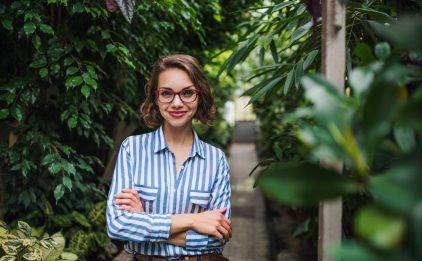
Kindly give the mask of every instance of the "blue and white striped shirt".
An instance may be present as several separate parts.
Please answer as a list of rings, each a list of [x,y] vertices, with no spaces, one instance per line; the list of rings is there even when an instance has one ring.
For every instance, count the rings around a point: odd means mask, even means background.
[[[209,210],[227,208],[225,216],[229,218],[231,214],[230,203],[231,192],[230,188],[229,167],[225,154],[219,149],[200,140],[194,131],[194,139],[190,155],[180,168],[179,173],[176,173],[176,161],[175,156],[168,147],[164,137],[162,127],[155,131],[140,135],[129,137],[122,142],[117,160],[113,178],[109,193],[107,207],[107,228],[108,234],[111,238],[129,241],[125,246],[126,251],[150,255],[174,258],[184,255],[195,255],[213,252],[222,253],[224,244],[215,238],[192,230],[187,230],[186,245],[183,247],[166,243],[170,236],[171,214],[190,213],[197,213]],[[124,187],[138,190],[145,212],[120,211],[113,202],[115,194],[121,192]]]

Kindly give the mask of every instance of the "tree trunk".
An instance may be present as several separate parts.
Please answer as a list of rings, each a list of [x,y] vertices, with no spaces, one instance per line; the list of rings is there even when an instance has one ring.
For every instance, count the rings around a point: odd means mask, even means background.
[[[338,0],[322,0],[322,72],[328,80],[332,82],[338,87],[340,92],[344,94],[345,68],[345,31],[346,27],[345,16],[345,6]],[[326,261],[330,260],[326,253],[327,249],[333,245],[341,243],[342,227],[342,200],[341,198],[328,202],[321,202],[319,209],[319,225],[318,248],[318,261]],[[320,162],[326,167],[334,169],[341,173],[343,165],[342,162]]]

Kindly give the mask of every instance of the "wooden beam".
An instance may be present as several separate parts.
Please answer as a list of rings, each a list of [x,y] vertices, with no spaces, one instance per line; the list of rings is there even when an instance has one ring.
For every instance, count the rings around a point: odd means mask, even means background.
[[[344,93],[345,71],[345,31],[346,27],[345,16],[345,6],[338,0],[322,0],[322,72],[327,79],[335,84],[338,88],[339,92]],[[327,251],[332,245],[341,244],[342,226],[342,200],[341,198],[328,202],[321,202],[319,209],[319,225],[318,248],[318,261],[326,261],[330,260],[327,255]],[[342,168],[342,162],[321,162],[324,166],[335,169],[341,174]]]

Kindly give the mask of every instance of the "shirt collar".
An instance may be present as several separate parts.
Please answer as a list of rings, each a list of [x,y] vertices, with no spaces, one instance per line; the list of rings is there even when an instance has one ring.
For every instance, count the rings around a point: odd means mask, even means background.
[[[157,153],[165,149],[169,149],[163,133],[163,126],[161,125],[154,133],[154,139],[153,137],[154,143],[154,153]],[[203,142],[200,140],[196,132],[193,129],[194,139],[191,152],[190,157],[194,157],[196,155],[200,156],[201,158],[205,159],[204,146]]]

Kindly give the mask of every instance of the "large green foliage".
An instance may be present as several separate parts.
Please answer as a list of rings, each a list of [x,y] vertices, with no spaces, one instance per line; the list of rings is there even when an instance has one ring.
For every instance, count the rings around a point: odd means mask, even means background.
[[[104,166],[112,153],[118,146],[119,139],[115,139],[117,125],[131,126],[139,133],[147,131],[136,114],[144,95],[143,87],[147,80],[151,64],[160,56],[172,53],[189,53],[198,58],[203,65],[209,61],[209,55],[228,43],[230,34],[235,30],[233,25],[245,18],[240,16],[228,16],[232,9],[251,5],[251,1],[239,1],[223,2],[212,0],[199,2],[182,0],[174,1],[140,1],[136,3],[131,23],[126,22],[120,10],[113,13],[108,12],[103,0],[87,1],[48,0],[40,1],[19,0],[15,1],[3,1],[0,5],[0,130],[0,195],[1,213],[8,222],[17,219],[26,220],[34,226],[42,226],[51,233],[63,228],[70,245],[81,257],[90,253],[102,258],[109,258],[111,247],[105,236],[104,217],[89,210],[106,198],[108,180],[103,179]],[[219,106],[218,118],[214,127],[225,135],[214,136],[214,143],[225,147],[229,130],[223,126],[222,107],[233,91],[233,86],[223,86],[224,92],[220,92],[219,81],[213,80],[213,91]],[[202,127],[202,132],[207,136],[208,127]],[[89,252],[83,247],[85,240],[88,244]]]
[[[421,121],[419,113],[421,109],[421,26],[420,14],[422,7],[419,1],[347,1],[347,62],[348,96],[342,94],[321,76],[312,72],[319,71],[320,23],[312,25],[313,18],[299,1],[279,1],[271,5],[253,11],[257,18],[245,26],[245,34],[239,37],[239,45],[225,64],[225,69],[230,72],[236,65],[249,57],[255,57],[259,67],[250,77],[259,79],[258,84],[244,93],[252,96],[251,100],[261,124],[261,133],[265,149],[274,160],[265,160],[263,164],[272,163],[259,174],[257,184],[269,196],[281,202],[296,206],[315,205],[320,201],[342,196],[346,199],[344,223],[347,239],[354,238],[354,242],[348,241],[334,252],[335,260],[417,260],[421,259],[420,206],[422,200],[419,187],[422,182],[420,178],[421,146]],[[344,174],[340,176],[330,169],[338,161],[343,162]],[[406,12],[412,13],[417,12],[419,17],[404,18]],[[296,146],[299,141],[306,146]]]

